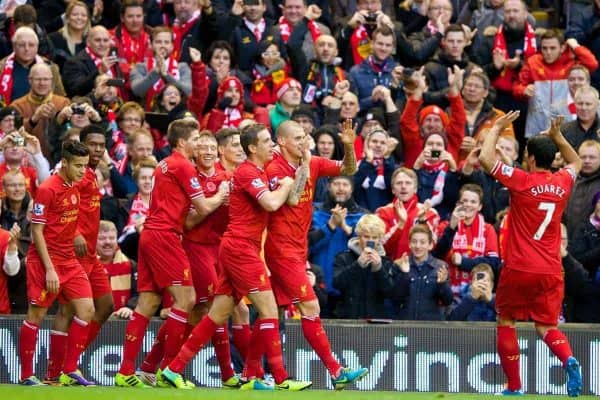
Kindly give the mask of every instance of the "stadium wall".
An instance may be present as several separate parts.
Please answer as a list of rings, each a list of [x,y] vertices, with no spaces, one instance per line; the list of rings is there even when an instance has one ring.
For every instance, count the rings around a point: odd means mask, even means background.
[[[495,326],[489,323],[460,323],[438,322],[433,323],[397,322],[390,324],[370,324],[354,321],[325,321],[325,327],[336,355],[343,364],[354,367],[363,366],[369,368],[370,374],[355,386],[360,390],[493,393],[502,390],[504,379],[495,350]],[[566,394],[565,377],[559,362],[536,335],[531,324],[519,328],[519,342],[522,350],[521,369],[525,392],[538,394]],[[110,321],[103,329],[98,339],[83,356],[81,364],[84,375],[104,385],[110,385],[120,363],[126,321]],[[302,336],[300,323],[287,321],[284,345],[288,372],[297,379],[313,379],[314,388],[323,389],[330,386],[327,372]],[[576,357],[581,361],[584,377],[584,394],[600,395],[600,325],[565,324],[560,327],[568,334]],[[18,332],[23,318],[11,317],[0,319],[0,383],[17,383],[20,373],[17,348]],[[202,350],[188,367],[187,376],[196,382],[211,387],[220,387],[219,369],[211,347]],[[45,321],[40,332],[35,367],[36,371],[45,372],[50,321]],[[152,321],[144,340],[143,350],[148,352],[161,321]]]

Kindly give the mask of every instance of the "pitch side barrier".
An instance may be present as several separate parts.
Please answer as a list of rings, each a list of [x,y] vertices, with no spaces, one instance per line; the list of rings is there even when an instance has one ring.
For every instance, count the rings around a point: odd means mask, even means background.
[[[495,350],[496,343],[495,326],[491,323],[441,322],[396,322],[388,324],[370,324],[362,321],[323,321],[335,354],[343,364],[353,367],[368,367],[371,373],[355,386],[359,390],[493,393],[502,390],[504,379]],[[538,394],[566,394],[565,377],[559,362],[536,335],[531,325],[519,326],[519,343],[522,349],[521,370],[525,392]],[[110,385],[120,363],[126,321],[113,320],[104,326],[98,339],[84,354],[80,364],[85,376],[103,385]],[[298,379],[314,381],[314,388],[323,389],[329,387],[329,377],[324,367],[303,337],[300,324],[295,321],[287,321],[284,345],[286,361],[289,373]],[[600,395],[600,325],[582,324],[565,324],[560,326],[568,336],[575,354],[581,363],[584,379],[584,394]],[[17,347],[18,333],[23,317],[0,318],[0,383],[17,383],[20,372]],[[197,383],[211,387],[220,387],[219,367],[210,346],[201,351],[188,367],[187,376]],[[50,321],[45,321],[40,331],[35,366],[39,376],[45,373]],[[144,338],[143,352],[149,351],[161,321],[153,320]]]

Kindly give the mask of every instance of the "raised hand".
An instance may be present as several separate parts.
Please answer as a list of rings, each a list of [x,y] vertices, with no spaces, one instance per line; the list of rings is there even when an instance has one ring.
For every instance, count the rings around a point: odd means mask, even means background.
[[[441,284],[447,281],[448,277],[448,270],[446,266],[439,268],[437,272],[437,283],[440,284]]]
[[[559,115],[559,116],[552,118],[550,128],[548,132],[549,136],[552,138],[562,135],[560,128],[564,121],[564,117],[563,115]]]
[[[520,111],[516,110],[517,111],[513,110],[514,111],[510,111],[496,120],[494,124],[494,128],[498,129],[500,133],[501,132],[503,131],[517,119],[520,115]]]
[[[352,119],[348,118],[342,122],[342,130],[339,134],[340,139],[344,145],[349,145],[354,143],[356,139],[356,132]]]
[[[201,53],[198,49],[191,47],[190,46],[189,51],[190,57],[192,61],[192,62],[196,63],[201,61]]]

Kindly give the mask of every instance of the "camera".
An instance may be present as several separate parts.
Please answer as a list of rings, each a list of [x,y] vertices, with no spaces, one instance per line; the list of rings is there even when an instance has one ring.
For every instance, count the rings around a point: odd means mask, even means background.
[[[365,24],[368,25],[376,25],[377,23],[377,17],[376,13],[372,12],[365,16]]]
[[[410,91],[414,91],[418,86],[418,81],[413,78],[415,71],[414,69],[410,68],[404,68],[402,72],[402,77],[401,77],[405,90]]]
[[[12,140],[15,146],[20,147],[24,146],[25,144],[25,138],[21,136],[14,136]]]
[[[431,150],[431,157],[434,158],[439,158],[441,154],[441,151],[439,150]]]
[[[124,79],[120,78],[115,78],[111,79],[108,79],[106,83],[108,85],[106,86],[118,87],[118,88],[126,86],[125,85],[125,83]]]
[[[368,248],[375,249],[376,244],[375,241],[367,241],[366,243],[366,247]]]
[[[483,272],[478,272],[476,275],[476,280],[481,280],[485,279],[485,273]]]
[[[82,105],[76,104],[75,104],[71,106],[74,115],[75,114],[80,115],[84,115],[85,113],[85,109]]]

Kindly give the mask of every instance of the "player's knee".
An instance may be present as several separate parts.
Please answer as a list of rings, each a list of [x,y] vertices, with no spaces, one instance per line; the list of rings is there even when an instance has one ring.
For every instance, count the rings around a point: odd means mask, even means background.
[[[303,316],[314,317],[318,317],[320,314],[320,308],[319,304],[317,300],[310,300],[312,301],[303,302],[298,304],[298,307],[302,315]]]
[[[249,310],[248,306],[242,301],[241,300],[235,307],[232,318],[234,323],[243,324],[249,324],[250,313]]]
[[[92,300],[88,301],[90,302],[86,302],[77,306],[75,313],[78,319],[88,322],[92,320],[93,317],[95,312],[95,308]]]

